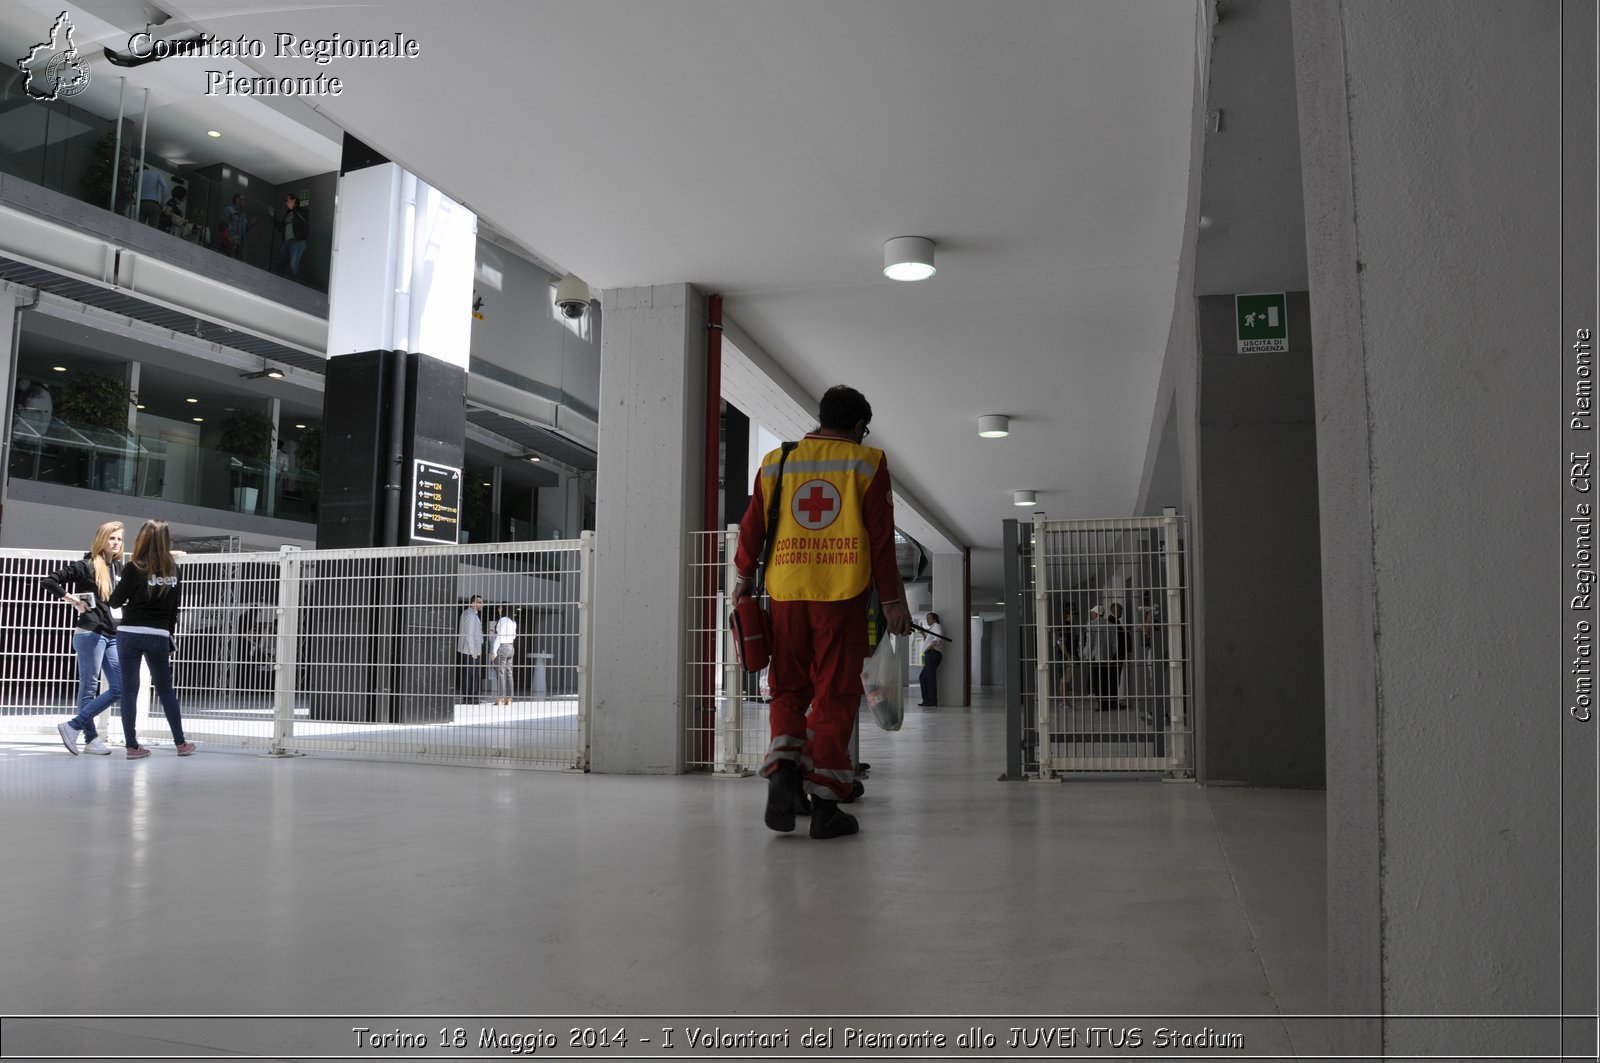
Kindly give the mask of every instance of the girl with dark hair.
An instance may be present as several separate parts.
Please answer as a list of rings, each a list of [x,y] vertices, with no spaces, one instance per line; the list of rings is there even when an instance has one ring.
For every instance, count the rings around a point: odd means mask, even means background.
[[[119,521],[110,521],[100,525],[84,558],[49,574],[41,583],[46,594],[69,603],[77,613],[72,642],[78,666],[77,716],[58,725],[58,731],[67,750],[76,757],[80,735],[85,739],[85,752],[109,756],[110,750],[98,736],[94,718],[121,698],[121,672],[115,638],[117,625],[108,601],[121,575],[123,564],[124,525]],[[101,672],[106,676],[108,690],[97,696]]]
[[[141,660],[147,662],[179,755],[184,757],[195,752],[195,745],[184,738],[179,705],[172,680],[170,662],[173,632],[181,600],[181,580],[171,549],[167,522],[154,518],[145,522],[139,531],[129,563],[111,598],[110,605],[125,607],[117,633],[117,649],[122,664],[130,676],[138,677]],[[137,682],[125,686],[122,698],[123,727],[128,760],[148,757],[151,751],[138,745],[136,737]]]

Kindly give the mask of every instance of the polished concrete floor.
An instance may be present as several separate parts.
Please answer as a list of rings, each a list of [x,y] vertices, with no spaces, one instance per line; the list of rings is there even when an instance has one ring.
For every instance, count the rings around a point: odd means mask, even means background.
[[[1254,1015],[1246,1053],[1306,1059],[1326,1051],[1326,1034],[1301,1016],[1325,1011],[1323,800],[1321,793],[1217,788],[1139,778],[1038,783],[1002,782],[1004,718],[992,693],[972,708],[911,709],[901,733],[863,732],[862,758],[872,764],[857,837],[821,842],[762,826],[763,783],[754,779],[594,776],[206,752],[182,760],[160,745],[147,760],[67,755],[58,744],[14,742],[0,748],[0,814],[5,824],[5,903],[0,906],[0,1012],[51,1018],[6,1028],[7,1056],[25,1052],[180,1054],[243,1050],[238,1036],[201,1025],[131,1027],[129,1015],[981,1016],[1206,1015]],[[250,1035],[286,1054],[347,1051],[288,1037],[270,1023]]]

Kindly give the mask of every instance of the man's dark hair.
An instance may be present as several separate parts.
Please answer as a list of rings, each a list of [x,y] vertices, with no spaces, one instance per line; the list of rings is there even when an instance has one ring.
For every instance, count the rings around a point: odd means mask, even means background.
[[[858,421],[870,424],[872,417],[872,408],[864,395],[850,386],[838,385],[829,389],[822,397],[819,409],[819,423],[822,428],[835,431],[846,432],[852,431]]]

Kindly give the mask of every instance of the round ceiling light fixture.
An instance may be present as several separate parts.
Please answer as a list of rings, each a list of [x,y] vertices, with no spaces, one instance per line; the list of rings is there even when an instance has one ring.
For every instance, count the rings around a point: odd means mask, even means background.
[[[1009,419],[1007,415],[982,415],[979,419],[979,425],[978,434],[984,438],[1003,438],[1009,434]]]
[[[933,276],[936,271],[934,263],[934,244],[932,240],[917,236],[903,236],[890,239],[884,245],[884,276],[899,281],[919,281]]]
[[[1013,492],[1013,504],[1019,507],[1032,505],[1036,503],[1036,492],[1032,490],[1019,490]]]

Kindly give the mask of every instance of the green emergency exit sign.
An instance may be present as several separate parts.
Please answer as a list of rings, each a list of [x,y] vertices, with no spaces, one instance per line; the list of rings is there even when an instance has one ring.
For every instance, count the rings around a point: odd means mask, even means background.
[[[1280,292],[1236,296],[1237,353],[1288,352],[1285,294]]]

